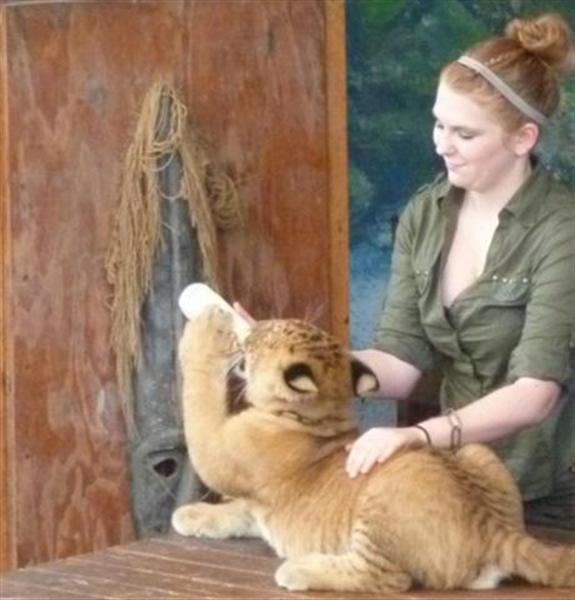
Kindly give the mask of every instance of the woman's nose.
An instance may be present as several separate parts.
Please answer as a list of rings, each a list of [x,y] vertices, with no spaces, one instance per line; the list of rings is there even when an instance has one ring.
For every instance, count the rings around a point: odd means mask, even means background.
[[[436,153],[441,156],[449,155],[453,152],[454,148],[451,140],[451,136],[444,131],[437,133],[435,137],[435,145]]]
[[[454,152],[454,147],[450,144],[442,143],[437,145],[436,146],[436,153],[442,157],[447,156],[452,156]]]

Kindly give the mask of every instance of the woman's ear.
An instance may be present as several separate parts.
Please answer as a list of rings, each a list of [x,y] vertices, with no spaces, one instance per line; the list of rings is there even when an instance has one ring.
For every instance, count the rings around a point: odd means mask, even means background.
[[[540,129],[538,125],[532,122],[528,122],[521,126],[512,136],[513,151],[518,156],[524,156],[530,153],[538,142],[540,134]]]
[[[368,366],[356,358],[351,358],[351,365],[352,385],[356,396],[361,396],[376,391],[379,387],[379,383],[375,374]]]

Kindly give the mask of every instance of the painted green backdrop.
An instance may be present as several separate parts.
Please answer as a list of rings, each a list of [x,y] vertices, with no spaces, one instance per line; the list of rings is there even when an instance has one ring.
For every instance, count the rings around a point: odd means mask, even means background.
[[[437,77],[442,66],[455,58],[476,41],[503,32],[505,25],[511,18],[553,11],[561,13],[575,30],[575,3],[567,0],[347,0],[349,124],[351,214],[351,343],[357,348],[369,346],[387,285],[394,223],[410,195],[420,186],[433,178],[442,166],[434,154],[431,138],[432,120],[431,113]],[[558,121],[552,126],[540,151],[543,160],[550,164],[559,177],[575,188],[575,82],[572,76],[565,84],[564,107]],[[393,420],[393,411],[388,408],[383,410],[383,419]]]

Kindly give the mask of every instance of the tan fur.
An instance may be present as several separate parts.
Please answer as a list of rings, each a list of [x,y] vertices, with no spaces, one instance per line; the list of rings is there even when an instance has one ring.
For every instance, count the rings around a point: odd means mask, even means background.
[[[532,582],[556,586],[575,586],[574,550],[562,547],[550,548],[524,533],[520,495],[511,477],[497,457],[486,446],[469,445],[454,453],[421,448],[399,453],[364,476],[351,480],[345,472],[346,446],[356,435],[349,398],[369,381],[369,371],[351,368],[352,358],[331,336],[300,320],[259,322],[241,350],[231,330],[229,316],[214,308],[188,324],[180,344],[180,360],[184,378],[183,405],[186,436],[193,465],[208,486],[231,500],[219,505],[196,503],[178,508],[172,518],[173,526],[180,534],[211,537],[262,536],[285,561],[276,572],[276,583],[291,590],[324,590],[396,592],[409,589],[414,583],[436,590],[460,588],[485,589],[496,586],[503,576],[517,574]],[[228,373],[241,356],[245,357],[244,411],[231,410],[227,386]]]

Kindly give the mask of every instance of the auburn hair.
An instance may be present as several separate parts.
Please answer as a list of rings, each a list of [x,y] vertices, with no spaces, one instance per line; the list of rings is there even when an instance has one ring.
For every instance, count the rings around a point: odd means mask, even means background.
[[[560,103],[561,77],[575,69],[575,45],[570,27],[559,14],[545,14],[532,19],[515,19],[507,25],[504,36],[489,39],[473,46],[466,54],[482,63],[504,81],[529,104],[549,118],[557,111]],[[451,62],[441,71],[440,80],[456,91],[472,96],[480,104],[489,108],[506,131],[513,132],[530,120],[478,73],[457,62]]]

